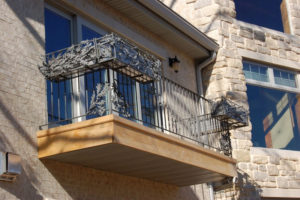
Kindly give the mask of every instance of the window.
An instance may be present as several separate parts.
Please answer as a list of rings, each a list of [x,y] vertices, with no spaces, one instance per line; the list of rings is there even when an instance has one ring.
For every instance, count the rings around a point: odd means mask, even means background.
[[[245,62],[243,66],[244,73],[246,78],[249,79],[260,81],[267,82],[269,81],[269,79],[267,71],[268,68],[264,66],[257,64],[253,63]]]
[[[51,52],[68,47],[72,44],[72,31],[71,33],[72,26],[72,22],[71,17],[60,12],[59,11],[55,12],[51,9],[45,7],[45,25],[46,43],[45,48],[47,53]],[[66,102],[71,100],[72,82],[69,80],[66,81],[56,82],[47,81],[47,96],[48,120],[49,122],[56,121],[64,120],[72,118],[72,104],[67,104]]]
[[[236,18],[239,20],[250,23],[276,30],[283,32],[282,18],[281,16],[280,5],[282,1],[283,0],[235,0],[236,13]]]
[[[243,63],[245,76],[247,80],[247,89],[248,101],[250,108],[250,118],[252,125],[252,140],[254,146],[272,148],[295,150],[300,150],[300,98],[299,91],[296,80],[296,73],[275,68],[270,66],[244,61]]]
[[[47,81],[48,120],[49,123],[53,122],[53,126],[62,125],[69,123],[80,121],[97,117],[96,114],[86,115],[90,108],[92,96],[95,91],[98,84],[105,85],[105,83],[116,84],[118,94],[126,103],[125,109],[123,114],[118,110],[114,110],[115,114],[139,121],[147,126],[155,126],[158,115],[155,110],[158,105],[155,94],[154,86],[154,82],[141,83],[131,78],[126,74],[117,71],[112,69],[101,68],[96,70],[90,71],[84,74],[74,74],[71,78],[58,81]],[[45,11],[46,46],[46,53],[56,51],[70,46],[83,40],[89,40],[103,36],[106,32],[88,21],[79,16],[70,16],[52,7],[46,6]],[[110,110],[106,102],[111,101],[106,93],[105,101],[106,113]]]

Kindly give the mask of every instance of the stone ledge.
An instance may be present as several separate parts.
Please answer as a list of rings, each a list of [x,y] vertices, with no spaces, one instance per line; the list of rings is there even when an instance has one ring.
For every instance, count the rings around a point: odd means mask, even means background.
[[[268,63],[272,65],[278,65],[283,67],[288,68],[295,70],[299,70],[300,68],[300,64],[297,62],[272,56],[264,54],[251,51],[243,49],[238,49],[238,54],[244,58],[247,58],[252,60],[256,60],[256,61]]]
[[[292,39],[300,42],[300,37],[295,35],[293,35],[286,33],[275,30],[260,26],[253,24],[252,24],[245,22],[234,19],[234,24],[238,26],[246,27],[257,31],[261,31],[267,33],[280,36],[286,38]]]
[[[261,197],[265,197],[280,198],[300,198],[300,189],[282,189],[266,188],[262,188]]]
[[[274,156],[287,159],[294,160],[300,160],[300,151],[285,150],[279,149],[262,148],[260,147],[251,147],[250,150],[250,154],[253,155],[270,156]]]

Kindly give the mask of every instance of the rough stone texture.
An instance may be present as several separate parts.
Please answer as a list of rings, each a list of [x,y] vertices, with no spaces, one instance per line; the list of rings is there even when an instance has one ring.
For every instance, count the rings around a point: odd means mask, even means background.
[[[0,199],[119,199],[120,195],[124,199],[204,199],[204,185],[181,188],[81,167],[50,161],[41,162],[37,157],[36,144],[36,133],[38,125],[45,122],[46,110],[45,87],[44,80],[37,69],[37,64],[42,61],[38,58],[44,51],[43,0],[33,1],[25,0],[11,1],[0,0],[0,39],[1,43],[0,54],[0,136],[1,140],[0,151],[10,151],[20,154],[22,158],[22,176],[13,184],[0,182]],[[284,34],[276,31],[234,20],[236,12],[233,0],[188,0],[182,1],[160,0],[199,29],[219,43],[220,47],[215,63],[203,70],[203,84],[205,88],[205,97],[212,99],[219,99],[222,95],[229,98],[248,109],[245,78],[243,73],[242,58],[238,50],[246,50],[258,56],[257,61],[262,56],[269,56],[275,60],[279,58],[286,63],[300,63],[300,51],[299,0],[285,0],[291,16],[292,31],[293,35]],[[235,188],[227,189],[216,194],[216,199],[259,199],[260,190],[264,188],[299,188],[300,156],[291,158],[292,150],[288,155],[276,156],[255,151],[251,153],[251,132],[252,128],[251,123],[246,127],[230,132],[233,143],[233,157],[238,160],[239,176],[239,181]],[[116,11],[107,7],[102,10],[98,10],[102,6],[100,1],[83,1],[68,0],[91,16],[97,20],[97,12],[108,12],[119,21],[140,34],[148,38],[154,43],[163,46],[167,49],[163,57],[170,57],[176,55],[180,58],[183,69],[176,75],[167,66],[164,70],[166,75],[180,84],[195,91],[196,86],[193,62],[189,57],[160,40],[158,36],[154,36],[130,22]],[[167,59],[163,65],[168,66]]]
[[[284,30],[287,34],[288,33],[295,35],[300,36],[300,22],[299,24],[300,16],[300,3],[299,1],[289,0],[283,0],[281,4],[281,10],[284,28]]]
[[[292,35],[286,34],[280,32],[235,20],[235,8],[234,1],[230,0],[217,0],[205,1],[197,0],[189,3],[190,8],[194,4],[194,18],[187,18],[191,23],[212,38],[217,41],[220,47],[215,63],[204,69],[202,73],[205,96],[211,99],[217,99],[224,96],[233,100],[249,109],[246,92],[245,79],[242,69],[242,62],[243,58],[247,58],[269,63],[283,67],[290,67],[299,72],[300,52],[299,53],[300,37],[299,20],[300,14],[300,0],[283,0],[288,8],[291,15]],[[300,172],[299,158],[290,159],[289,155],[283,155],[279,156],[274,154],[251,153],[251,133],[252,127],[250,122],[249,126],[233,131],[231,136],[232,140],[233,153],[233,157],[237,159],[240,172],[239,177],[240,182],[235,189],[221,191],[216,194],[216,199],[231,199],[233,195],[237,199],[259,199],[260,191],[264,188],[297,188],[299,175],[295,172]],[[290,155],[295,155],[295,152],[289,151]],[[247,53],[242,55],[238,54],[242,51]],[[174,10],[181,14],[181,10]]]
[[[36,133],[40,124],[46,123],[46,100],[45,81],[37,66],[42,62],[40,57],[44,52],[45,39],[44,26],[44,1],[19,0],[13,1],[0,0],[0,98],[0,151],[18,153],[22,159],[22,174],[17,178],[16,183],[0,182],[0,199],[21,199],[30,200],[55,199],[59,200],[72,199],[172,199],[206,199],[205,185],[200,185],[180,188],[173,186],[96,170],[88,168],[51,161],[42,161],[38,159]],[[128,26],[140,34],[145,34],[165,48],[169,56],[179,55],[185,69],[177,75],[167,71],[172,79],[176,76],[180,77],[179,82],[190,78],[190,83],[185,83],[188,88],[195,90],[196,86],[193,61],[179,50],[175,50],[159,41],[158,37],[148,35],[152,34],[142,32],[141,28]],[[90,6],[94,8],[101,5],[88,5],[93,2],[85,1],[84,9]],[[113,15],[117,18],[121,16]],[[184,78],[185,74],[189,77]],[[168,66],[166,61],[165,66]]]

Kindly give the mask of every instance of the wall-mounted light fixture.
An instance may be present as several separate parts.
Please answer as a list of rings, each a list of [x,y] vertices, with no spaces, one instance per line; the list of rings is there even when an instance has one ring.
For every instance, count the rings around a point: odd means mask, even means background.
[[[180,61],[178,60],[176,56],[173,58],[169,58],[169,65],[175,72],[176,74],[179,70],[179,65]]]

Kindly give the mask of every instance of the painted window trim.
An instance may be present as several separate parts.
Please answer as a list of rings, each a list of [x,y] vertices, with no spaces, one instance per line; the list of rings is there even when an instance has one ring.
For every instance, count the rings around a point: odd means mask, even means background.
[[[247,79],[245,76],[246,82],[248,84],[269,88],[276,89],[284,91],[296,93],[300,93],[300,84],[299,86],[300,81],[300,77],[298,73],[294,71],[284,69],[274,66],[267,64],[263,64],[259,62],[251,61],[247,60],[243,60],[243,63],[248,63],[253,64],[260,65],[267,68],[267,70],[269,81],[267,82],[260,81],[251,79]],[[277,84],[275,82],[274,73],[274,69],[277,69],[281,71],[286,71],[286,72],[295,74],[296,88],[286,86]]]

